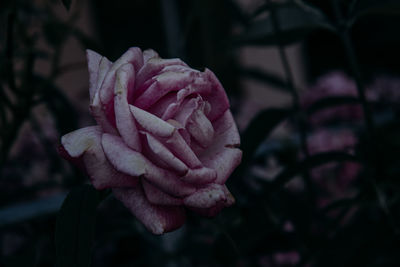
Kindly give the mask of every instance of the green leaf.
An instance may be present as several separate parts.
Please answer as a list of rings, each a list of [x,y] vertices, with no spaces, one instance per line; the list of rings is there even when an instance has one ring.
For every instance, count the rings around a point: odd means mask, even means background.
[[[57,217],[55,239],[56,247],[57,267],[86,267],[90,266],[91,258],[92,241],[94,236],[96,213],[96,209],[101,200],[101,193],[89,185],[85,185],[73,190],[69,193],[62,206]]]
[[[277,38],[277,34],[274,29],[271,16],[261,19],[253,21],[243,34],[237,37],[234,42],[239,45],[276,45],[280,43],[286,45],[302,40],[311,32],[318,29],[325,29],[335,31],[335,29],[329,22],[323,13],[316,9],[309,7],[305,8],[298,5],[288,5],[286,4],[279,7],[275,7],[276,16],[278,21],[280,31],[279,34],[279,43]]]
[[[256,150],[259,146],[270,134],[279,124],[289,117],[292,112],[292,109],[277,108],[270,108],[262,111],[256,115],[242,135],[241,137],[242,143],[241,147],[243,150],[242,168],[246,167],[249,162],[253,156]]]
[[[69,12],[72,2],[72,0],[61,0],[63,5],[64,5],[64,6]]]
[[[273,189],[277,189],[283,186],[293,178],[297,175],[305,171],[327,163],[334,162],[342,162],[346,161],[355,162],[359,162],[360,160],[359,158],[353,155],[343,152],[322,152],[324,153],[319,153],[311,156],[304,160],[292,166],[290,166],[281,172],[274,180],[273,185]]]

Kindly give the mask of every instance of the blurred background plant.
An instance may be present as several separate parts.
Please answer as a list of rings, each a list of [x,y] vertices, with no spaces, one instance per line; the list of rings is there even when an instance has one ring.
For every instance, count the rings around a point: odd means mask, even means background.
[[[399,123],[400,99],[400,38],[396,31],[400,23],[400,3],[396,0],[332,0],[326,1],[302,0],[190,0],[115,1],[27,0],[4,0],[0,5],[0,266],[90,266],[134,266],[399,266],[400,188],[400,127]],[[242,135],[243,162],[227,182],[238,203],[211,220],[191,214],[183,229],[161,236],[151,236],[122,205],[104,192],[95,192],[81,172],[59,158],[57,151],[60,136],[79,127],[93,124],[88,111],[88,79],[84,50],[90,48],[114,60],[130,46],[155,49],[163,57],[179,57],[196,69],[207,67],[216,73],[227,91]]]

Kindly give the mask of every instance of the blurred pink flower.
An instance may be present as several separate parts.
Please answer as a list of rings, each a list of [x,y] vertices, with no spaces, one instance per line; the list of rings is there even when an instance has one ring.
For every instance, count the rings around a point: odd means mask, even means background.
[[[161,59],[153,49],[143,51],[133,46],[114,63],[89,49],[87,53],[90,77],[90,112],[99,125],[79,129],[62,137],[62,152],[68,159],[82,162],[93,184],[96,189],[112,188],[115,196],[122,201],[145,227],[154,234],[160,234],[179,228],[185,222],[185,207],[205,216],[215,216],[222,208],[234,204],[234,199],[224,184],[241,159],[242,152],[237,148],[240,142],[238,131],[229,108],[227,96],[222,86],[214,74],[208,68],[203,72],[192,69],[179,59]]]
[[[337,71],[326,74],[318,79],[314,86],[304,93],[302,99],[302,105],[305,109],[311,106],[311,105],[324,98],[328,97],[351,96],[356,97],[358,96],[355,82],[342,72]],[[335,120],[356,121],[360,120],[362,117],[362,111],[361,106],[354,104],[346,104],[335,107],[323,109],[313,114],[308,118],[311,125],[316,126]]]
[[[359,163],[349,162],[345,162],[341,163],[333,162],[312,169],[311,174],[314,181],[325,191],[319,203],[322,206],[334,198],[340,198],[351,192],[351,184],[354,182],[361,170],[361,166]],[[319,129],[308,137],[308,147],[310,155],[326,152],[345,152],[353,154],[358,140],[354,133],[350,130],[346,129],[342,129],[333,131],[326,129]]]

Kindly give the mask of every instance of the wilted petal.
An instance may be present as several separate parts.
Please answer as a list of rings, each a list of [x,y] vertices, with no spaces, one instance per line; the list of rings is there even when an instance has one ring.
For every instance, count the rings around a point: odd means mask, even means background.
[[[155,135],[155,136],[162,137],[169,137],[174,133],[175,129],[173,126],[154,115],[148,112],[131,105],[129,105],[130,109],[131,112],[136,120],[144,130]]]
[[[188,206],[190,209],[199,214],[203,216],[209,217],[213,217],[217,215],[224,207],[228,207],[234,204],[235,200],[231,193],[229,191],[226,187],[227,186],[223,186],[222,189],[224,191],[225,195],[224,201],[217,202],[216,205],[213,206],[209,208],[192,207]]]
[[[145,180],[142,180],[142,183],[145,194],[150,203],[158,205],[171,205],[175,206],[183,204],[183,200],[180,198],[173,197],[165,193],[149,183]]]
[[[184,204],[189,207],[198,208],[210,208],[215,206],[221,203],[224,205],[230,201],[224,186],[217,184],[211,184],[197,191],[193,194],[185,198],[184,199]]]
[[[196,190],[193,186],[183,182],[173,173],[158,167],[152,163],[140,153],[128,148],[124,143],[120,137],[107,134],[103,134],[102,139],[102,145],[105,153],[108,159],[115,168],[119,171],[132,176],[143,176],[150,182],[166,193],[176,196],[185,196],[191,194]]]
[[[133,88],[135,75],[133,66],[130,64],[125,64],[117,71],[117,75],[115,84],[114,89],[114,109],[115,113],[116,125],[121,136],[126,144],[131,148],[137,151],[141,152],[141,145],[139,135],[133,115],[131,114],[127,98],[129,88]]]
[[[172,206],[159,206],[152,204],[147,200],[141,187],[137,186],[138,187],[127,189],[117,188],[113,189],[114,196],[118,199],[135,215],[138,220],[142,222],[147,229],[154,234],[160,234],[174,230],[182,226],[185,220],[185,212],[182,207]]]
[[[71,157],[75,158],[82,157],[86,170],[94,187],[99,190],[106,188],[117,187],[131,187],[137,185],[138,179],[116,171],[107,160],[101,146],[101,136],[102,132],[99,126],[93,126],[80,129],[70,133],[62,137],[62,144],[65,150]]]

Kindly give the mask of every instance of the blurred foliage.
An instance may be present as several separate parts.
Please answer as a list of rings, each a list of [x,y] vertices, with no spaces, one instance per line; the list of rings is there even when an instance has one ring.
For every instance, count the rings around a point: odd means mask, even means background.
[[[377,98],[365,103],[355,96],[325,96],[306,108],[288,70],[283,78],[259,69],[241,66],[239,59],[240,48],[254,45],[280,49],[283,65],[286,60],[283,47],[302,42],[307,65],[305,67],[310,82],[332,69],[343,69],[354,76],[355,72],[346,55],[343,39],[348,33],[363,80],[368,87],[358,89],[365,94],[375,76],[384,73],[399,76],[398,28],[400,7],[397,0],[336,0],[324,1],[310,0],[254,1],[255,10],[246,10],[235,0],[149,1],[86,1],[92,13],[95,31],[101,41],[92,40],[75,24],[84,11],[82,1],[40,1],[16,0],[0,2],[0,215],[22,218],[12,223],[0,223],[0,266],[53,266],[58,260],[58,266],[97,266],[399,266],[400,230],[400,139],[399,100],[388,101]],[[61,64],[61,56],[70,37],[83,47],[96,50],[113,60],[130,46],[155,49],[164,57],[181,57],[193,67],[201,69],[207,67],[215,71],[231,98],[233,111],[238,111],[242,92],[241,77],[253,79],[278,88],[292,96],[294,104],[289,107],[263,110],[252,119],[242,134],[243,163],[228,181],[228,185],[238,203],[212,219],[205,219],[190,213],[186,225],[180,230],[160,236],[150,235],[116,199],[83,184],[88,180],[74,169],[60,160],[56,153],[56,144],[46,133],[48,126],[42,124],[34,108],[43,107],[53,120],[57,137],[77,128],[79,115],[56,79],[67,70]],[[349,150],[343,149],[311,153],[307,137],[321,128],[328,131],[346,129],[356,136],[357,144]],[[337,120],[318,126],[309,123],[309,118],[319,112],[350,105],[371,108],[374,125],[372,130],[366,127],[362,118],[355,122]],[[43,205],[44,201],[33,201],[47,190],[70,191],[56,219],[55,205]],[[333,192],[342,177],[341,167],[350,162],[361,166],[346,187]],[[40,183],[28,184],[24,181],[38,162],[46,164],[46,175]],[[25,124],[30,125],[32,136],[21,136],[27,142],[15,157],[9,155]],[[40,74],[34,66],[39,59],[46,62],[52,67],[47,75]],[[290,135],[279,138],[270,135],[281,125],[289,127]],[[26,206],[40,213],[17,214],[25,209],[14,204],[26,200]],[[315,171],[328,166],[328,175],[314,179]],[[27,141],[34,138],[39,139],[40,149]],[[68,15],[66,20],[59,17],[60,7]]]

